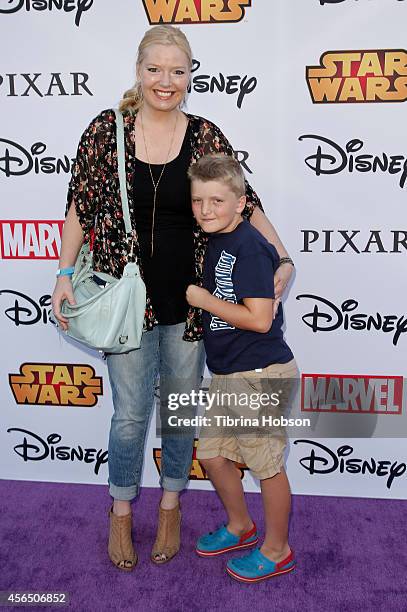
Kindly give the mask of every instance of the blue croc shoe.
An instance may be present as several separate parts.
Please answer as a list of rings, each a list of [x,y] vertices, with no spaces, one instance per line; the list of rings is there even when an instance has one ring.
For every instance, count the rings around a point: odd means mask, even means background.
[[[293,550],[283,561],[277,563],[270,560],[262,554],[260,550],[257,548],[249,554],[242,557],[232,559],[228,561],[226,568],[229,575],[236,580],[249,583],[258,582],[269,578],[287,573],[291,571],[295,568],[295,563]]]
[[[226,526],[222,526],[214,532],[211,532],[200,537],[197,542],[196,551],[199,555],[204,557],[220,555],[226,552],[249,547],[258,543],[257,529],[254,523],[251,530],[239,537],[227,530]]]

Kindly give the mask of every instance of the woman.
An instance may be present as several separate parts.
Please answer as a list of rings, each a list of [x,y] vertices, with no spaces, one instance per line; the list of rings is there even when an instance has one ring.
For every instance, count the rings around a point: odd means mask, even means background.
[[[114,406],[109,441],[109,490],[114,500],[110,514],[109,557],[117,567],[126,571],[132,570],[138,560],[131,539],[131,502],[138,494],[148,422],[154,403],[155,382],[159,373],[161,389],[180,393],[199,387],[204,364],[204,353],[202,344],[201,311],[188,306],[184,293],[190,283],[200,284],[206,237],[192,219],[187,168],[204,154],[217,152],[233,155],[233,149],[219,129],[210,121],[181,112],[191,77],[192,53],[185,35],[173,26],[161,25],[148,30],[140,43],[136,65],[137,79],[135,86],[124,94],[120,107],[124,117],[126,168],[130,212],[135,229],[133,233],[134,252],[147,288],[147,300],[144,331],[140,348],[125,354],[111,354],[106,356]],[[74,304],[69,268],[73,265],[84,240],[88,241],[94,227],[93,261],[95,269],[120,277],[130,254],[131,245],[124,231],[117,173],[115,118],[112,110],[105,110],[94,119],[82,136],[69,189],[67,214],[62,237],[60,264],[63,274],[58,276],[52,302],[55,315],[64,330],[68,321],[61,315],[60,304],[65,299]],[[163,493],[159,509],[158,531],[151,558],[157,564],[167,562],[177,553],[180,543],[180,523],[179,494],[187,483],[192,457],[193,435],[169,436],[162,434],[161,484]],[[247,205],[243,214],[276,246],[281,258],[287,254],[273,227],[262,213],[257,195],[247,184]],[[292,265],[284,262],[278,270],[275,281],[277,297],[281,296],[292,272]]]

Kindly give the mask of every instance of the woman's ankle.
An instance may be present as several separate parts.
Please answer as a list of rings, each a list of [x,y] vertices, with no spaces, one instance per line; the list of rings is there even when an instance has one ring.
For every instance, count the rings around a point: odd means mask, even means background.
[[[162,498],[160,503],[160,507],[165,510],[171,510],[179,506],[179,493],[170,491],[163,490],[163,493]]]
[[[131,506],[130,501],[120,500],[114,500],[112,509],[113,513],[117,516],[124,516],[128,515],[131,511]]]

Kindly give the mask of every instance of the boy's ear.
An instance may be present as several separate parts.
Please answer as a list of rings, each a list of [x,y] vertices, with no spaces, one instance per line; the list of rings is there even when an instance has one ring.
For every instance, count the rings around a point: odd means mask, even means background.
[[[242,196],[239,198],[239,202],[236,212],[241,213],[244,209],[246,205],[246,196]]]

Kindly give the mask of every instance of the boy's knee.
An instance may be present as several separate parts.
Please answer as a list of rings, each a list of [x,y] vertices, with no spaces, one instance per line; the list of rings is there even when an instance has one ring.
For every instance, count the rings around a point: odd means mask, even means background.
[[[204,459],[200,459],[200,462],[203,468],[209,473],[212,471],[217,470],[224,468],[229,460],[224,457],[220,456],[216,456],[218,457]]]

